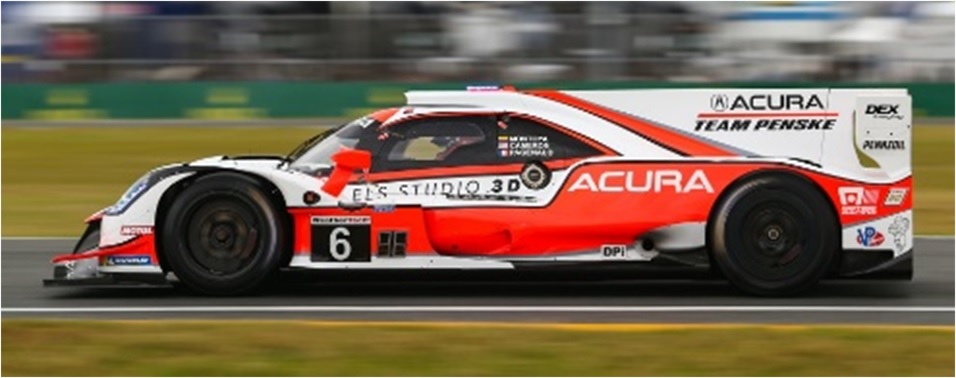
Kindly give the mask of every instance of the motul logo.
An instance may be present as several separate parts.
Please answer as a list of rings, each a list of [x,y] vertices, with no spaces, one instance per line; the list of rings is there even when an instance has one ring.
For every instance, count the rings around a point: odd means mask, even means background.
[[[121,226],[120,231],[120,235],[148,235],[153,233],[153,226]]]
[[[584,190],[595,192],[629,192],[638,193],[671,191],[677,193],[686,193],[696,191],[714,192],[713,188],[706,175],[702,170],[695,170],[686,180],[680,170],[655,170],[643,172],[623,171],[609,171],[601,173],[597,178],[586,172],[579,177],[570,188],[569,192]]]

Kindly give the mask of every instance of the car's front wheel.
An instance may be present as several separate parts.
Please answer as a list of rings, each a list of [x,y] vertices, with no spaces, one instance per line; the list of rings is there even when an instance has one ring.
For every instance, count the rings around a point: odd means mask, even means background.
[[[162,229],[164,256],[168,265],[185,287],[201,293],[215,295],[232,295],[250,292],[258,288],[276,272],[283,261],[284,237],[279,212],[266,195],[267,189],[254,179],[240,174],[225,172],[200,177],[183,190],[172,203]]]
[[[817,283],[827,272],[839,248],[838,221],[827,199],[808,180],[784,174],[761,176],[733,188],[717,206],[710,224],[709,242],[714,261],[722,273],[735,287],[750,294],[766,296],[792,295],[800,292]]]

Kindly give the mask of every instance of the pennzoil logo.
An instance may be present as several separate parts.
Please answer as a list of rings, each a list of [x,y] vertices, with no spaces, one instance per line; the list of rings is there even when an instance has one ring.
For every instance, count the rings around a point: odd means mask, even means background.
[[[656,193],[663,192],[686,193],[698,191],[713,193],[713,188],[704,171],[697,169],[690,176],[685,178],[683,172],[676,170],[649,170],[644,172],[626,171],[607,171],[600,173],[596,178],[589,172],[584,173],[569,187],[568,192],[582,191],[601,192],[622,192],[641,193],[652,192]]]
[[[862,147],[865,150],[905,150],[906,148],[904,140],[865,140]]]

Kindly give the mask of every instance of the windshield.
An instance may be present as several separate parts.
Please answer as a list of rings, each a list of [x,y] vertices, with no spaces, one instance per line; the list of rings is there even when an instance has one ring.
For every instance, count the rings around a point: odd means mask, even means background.
[[[304,143],[290,158],[292,161],[292,166],[305,167],[311,167],[319,165],[331,165],[331,156],[343,148],[358,148],[362,135],[370,128],[374,129],[375,120],[368,117],[363,117],[352,122],[338,127],[320,134]]]

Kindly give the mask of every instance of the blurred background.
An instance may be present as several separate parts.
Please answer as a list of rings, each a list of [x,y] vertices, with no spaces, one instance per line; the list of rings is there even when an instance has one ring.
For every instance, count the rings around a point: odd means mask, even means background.
[[[954,2],[370,2],[2,2],[2,78],[5,92],[3,118],[54,120],[117,118],[180,118],[347,117],[371,108],[401,103],[401,93],[408,88],[462,88],[463,83],[503,83],[570,88],[745,84],[768,86],[790,83],[818,85],[905,83],[919,87],[920,83],[953,83],[954,72]],[[322,99],[322,106],[294,110],[278,100],[306,103],[303,98]],[[940,96],[914,92],[919,106]],[[939,101],[950,104],[944,116],[952,115],[952,91]],[[922,106],[918,111],[931,115],[942,112]],[[278,87],[267,83],[311,84]],[[370,86],[340,84],[377,82]],[[199,87],[183,83],[216,83]],[[153,85],[129,88],[122,84]]]
[[[399,81],[472,80],[539,81],[561,80],[768,81],[952,81],[954,69],[954,3],[900,1],[875,3],[803,2],[716,3],[712,2],[585,2],[163,2],[61,3],[3,2],[3,81],[51,83],[117,81],[378,80]]]

